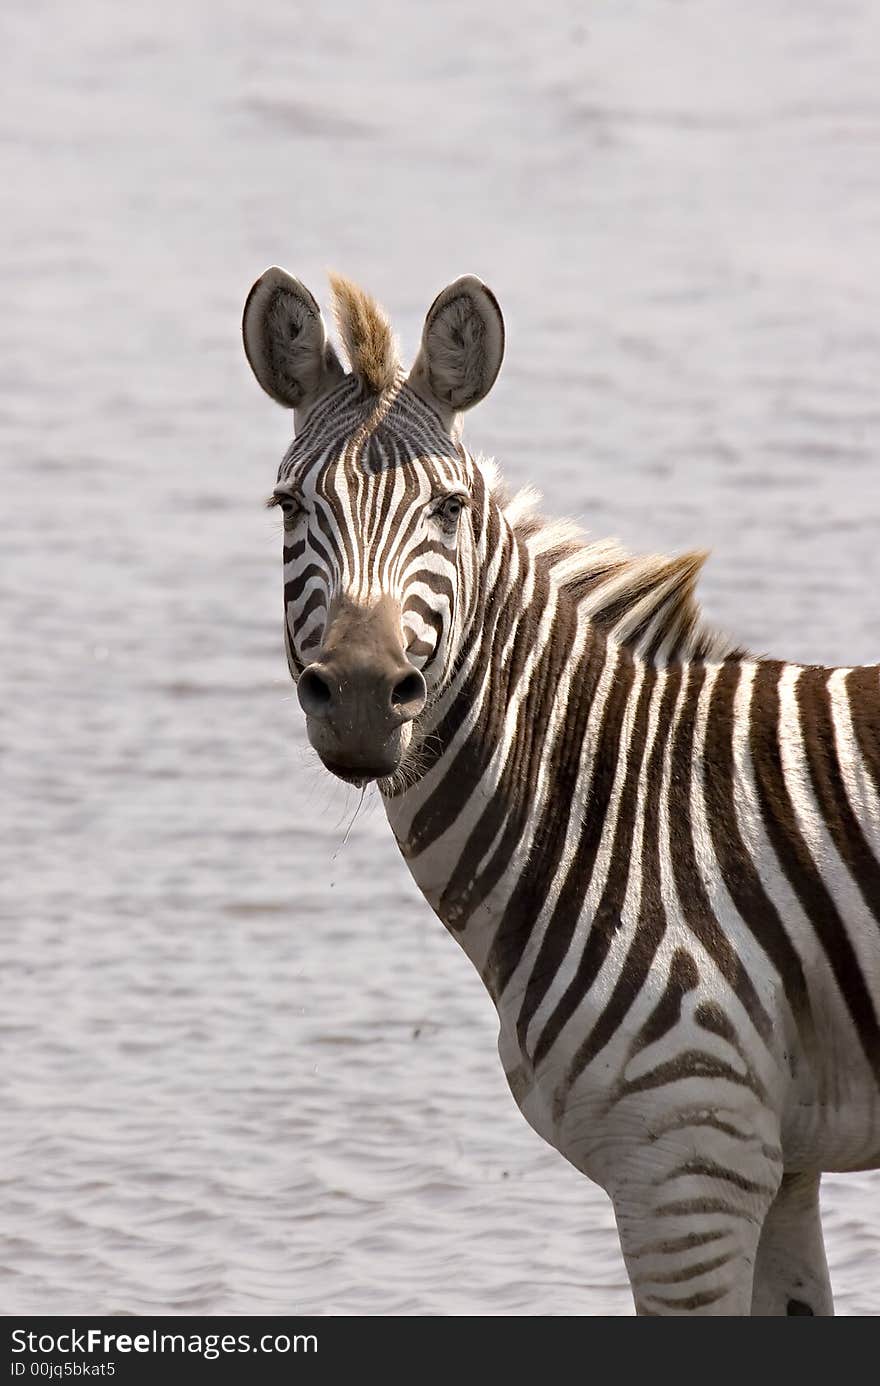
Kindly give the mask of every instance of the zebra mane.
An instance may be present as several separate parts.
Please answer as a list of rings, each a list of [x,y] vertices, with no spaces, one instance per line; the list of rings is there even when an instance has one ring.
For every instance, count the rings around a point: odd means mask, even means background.
[[[386,313],[373,298],[344,276],[330,272],[329,277],[331,286],[334,317],[352,372],[361,379],[370,391],[380,393],[391,386],[397,378],[400,368],[398,346]]]
[[[575,595],[582,611],[616,643],[651,663],[664,664],[685,660],[718,661],[746,654],[734,642],[706,625],[695,591],[696,581],[708,554],[708,550],[689,552],[673,558],[656,555],[632,555],[613,540],[589,541],[581,528],[570,521],[551,520],[534,511],[541,497],[533,488],[526,488],[510,498],[500,497],[502,509],[515,534],[527,544],[530,553],[551,563],[557,582]]]

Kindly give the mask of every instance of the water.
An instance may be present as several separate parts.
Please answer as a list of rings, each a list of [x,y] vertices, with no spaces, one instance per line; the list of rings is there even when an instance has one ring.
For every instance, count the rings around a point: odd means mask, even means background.
[[[482,3],[189,3],[136,10],[100,0],[10,0],[1,16],[5,214],[0,412],[8,519],[3,555],[3,1091],[0,1310],[9,1313],[626,1314],[632,1312],[608,1200],[537,1140],[514,1108],[496,1058],[494,1014],[476,976],[409,882],[373,790],[341,846],[359,799],[323,775],[306,745],[280,647],[279,522],[260,508],[287,440],[288,418],[263,398],[245,364],[237,334],[244,295],[264,265],[281,262],[322,295],[326,265],[358,278],[391,308],[410,354],[432,295],[455,275],[473,270],[494,286],[508,317],[508,359],[494,394],[469,422],[469,442],[499,456],[512,482],[538,481],[548,504],[640,549],[714,548],[702,588],[710,616],[752,647],[796,659],[847,663],[880,659],[880,413],[876,387],[880,332],[880,11],[867,0],[805,0],[784,4],[622,0],[613,6]],[[823,1203],[839,1312],[880,1310],[880,1175],[828,1178]]]

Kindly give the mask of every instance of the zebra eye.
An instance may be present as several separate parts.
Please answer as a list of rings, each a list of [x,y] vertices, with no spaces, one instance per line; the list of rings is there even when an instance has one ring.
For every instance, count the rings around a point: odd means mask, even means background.
[[[285,528],[292,528],[304,512],[304,507],[298,497],[280,488],[274,492],[269,504],[277,506],[281,509]]]
[[[443,500],[432,513],[434,518],[438,519],[445,529],[454,531],[465,504],[463,497],[456,495],[450,495]]]

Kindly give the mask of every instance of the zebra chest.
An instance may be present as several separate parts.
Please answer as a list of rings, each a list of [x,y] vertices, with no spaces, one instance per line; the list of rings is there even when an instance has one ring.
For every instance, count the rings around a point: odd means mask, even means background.
[[[559,1149],[557,1124],[554,1120],[552,1094],[547,1085],[539,1082],[532,1066],[521,1053],[515,1035],[511,1036],[502,1024],[499,1034],[498,1045],[499,1055],[508,1085],[520,1111],[536,1133],[552,1146]]]
[[[605,1065],[593,1069],[578,1085],[578,1139],[572,1144],[567,1100],[560,1101],[560,1095],[565,1093],[566,1079],[574,1052],[568,1044],[562,1044],[537,1067],[524,1047],[518,1029],[515,1008],[499,1007],[498,1053],[509,1088],[522,1114],[536,1133],[578,1167],[596,1178],[596,1173],[585,1166],[592,1163],[589,1156],[590,1132],[600,1134],[603,1126],[603,1115],[614,1080]]]

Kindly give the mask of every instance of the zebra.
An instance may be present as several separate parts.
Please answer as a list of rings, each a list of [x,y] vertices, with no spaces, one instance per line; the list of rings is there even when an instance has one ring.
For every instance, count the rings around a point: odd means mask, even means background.
[[[495,295],[473,275],[445,287],[428,311],[414,365],[406,372],[385,310],[347,278],[330,276],[335,317],[347,365],[331,343],[317,301],[297,279],[273,266],[252,287],[243,312],[244,349],[258,384],[293,415],[294,433],[269,501],[283,515],[284,643],[311,745],[328,771],[354,786],[376,781],[395,838],[420,891],[475,965],[499,1012],[499,1056],[515,1101],[533,1129],[611,1197],[637,1315],[832,1315],[833,1304],[818,1208],[821,1173],[880,1166],[880,679],[877,668],[818,668],[754,656],[707,627],[694,593],[704,551],[673,558],[631,555],[613,542],[588,540],[575,524],[542,518],[534,490],[509,493],[495,465],[462,445],[462,414],[484,399],[501,369],[506,331]]]

